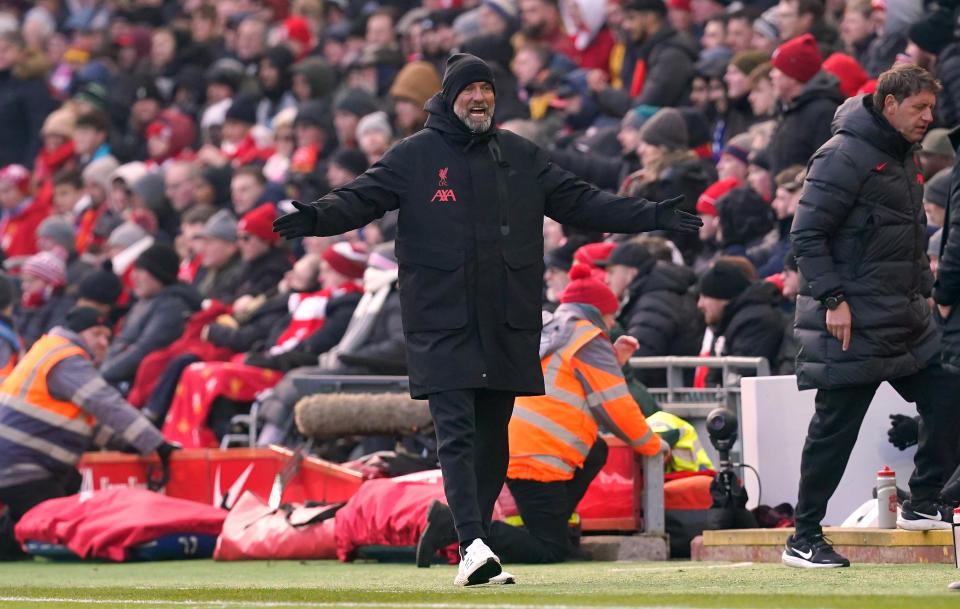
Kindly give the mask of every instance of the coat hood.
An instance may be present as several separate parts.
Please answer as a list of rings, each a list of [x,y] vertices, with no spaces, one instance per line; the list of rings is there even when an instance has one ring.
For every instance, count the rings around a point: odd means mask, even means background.
[[[630,285],[629,290],[634,299],[644,294],[659,291],[667,291],[684,295],[697,280],[696,275],[692,269],[667,262],[659,261],[645,276],[636,278]]]
[[[835,76],[821,69],[813,78],[805,84],[800,94],[785,106],[785,111],[789,111],[794,110],[810,102],[820,98],[831,99],[840,104],[846,99],[839,89],[839,79]]]
[[[864,140],[874,147],[889,153],[902,160],[916,147],[901,136],[873,107],[873,94],[864,94],[849,99],[838,108],[831,126],[833,134],[845,133],[854,137]]]
[[[481,133],[473,133],[455,114],[452,107],[452,102],[448,104],[441,91],[429,99],[425,106],[428,116],[425,126],[440,132],[461,146],[484,144],[492,138],[498,137],[498,127],[492,122],[488,131]]]
[[[569,340],[578,321],[583,320],[587,321],[601,329],[604,327],[600,312],[594,306],[577,303],[566,303],[559,306],[553,314],[544,313],[543,327],[541,335],[539,355],[541,360],[554,352],[565,344]]]

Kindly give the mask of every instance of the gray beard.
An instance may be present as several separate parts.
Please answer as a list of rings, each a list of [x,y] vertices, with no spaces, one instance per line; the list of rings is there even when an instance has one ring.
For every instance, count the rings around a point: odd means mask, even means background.
[[[472,118],[469,113],[469,110],[463,112],[455,111],[457,116],[471,132],[477,134],[486,132],[490,127],[492,123],[492,117],[493,109],[492,105],[489,109],[490,116],[483,119],[477,120]]]

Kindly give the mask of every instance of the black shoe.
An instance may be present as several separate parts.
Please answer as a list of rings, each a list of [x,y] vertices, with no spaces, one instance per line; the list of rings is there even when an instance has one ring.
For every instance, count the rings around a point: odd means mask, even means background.
[[[910,500],[903,503],[897,523],[898,527],[902,529],[914,531],[939,530],[948,530],[952,528],[953,510],[948,506],[936,501],[918,501]]]
[[[438,550],[456,542],[457,537],[452,515],[448,506],[437,500],[432,500],[427,513],[427,524],[419,539],[416,554],[416,563],[418,567],[427,568],[433,561]]]
[[[823,568],[850,567],[850,561],[837,553],[822,534],[807,536],[799,536],[795,534],[788,537],[782,557],[782,562],[788,566],[800,568]]]

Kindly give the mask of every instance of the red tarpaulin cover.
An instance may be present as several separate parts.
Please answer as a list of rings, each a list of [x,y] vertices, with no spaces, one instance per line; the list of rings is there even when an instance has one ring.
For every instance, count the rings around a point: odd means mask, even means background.
[[[28,511],[16,525],[15,534],[18,542],[22,544],[29,540],[65,545],[81,558],[100,558],[115,561],[125,561],[131,547],[171,534],[219,535],[228,511],[196,502],[173,498],[145,490],[129,487],[118,487],[89,493],[83,493],[45,501]]]

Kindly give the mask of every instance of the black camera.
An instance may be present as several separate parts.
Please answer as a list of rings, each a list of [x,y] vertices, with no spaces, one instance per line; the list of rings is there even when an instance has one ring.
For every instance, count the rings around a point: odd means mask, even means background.
[[[721,468],[730,467],[730,461],[729,452],[738,438],[738,422],[735,413],[723,407],[712,410],[706,417],[706,428],[711,443],[719,454]]]

